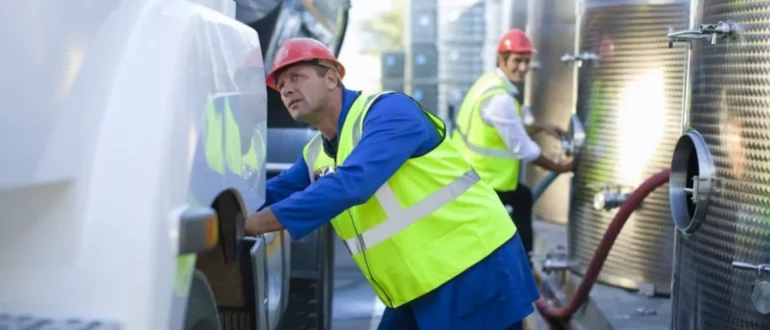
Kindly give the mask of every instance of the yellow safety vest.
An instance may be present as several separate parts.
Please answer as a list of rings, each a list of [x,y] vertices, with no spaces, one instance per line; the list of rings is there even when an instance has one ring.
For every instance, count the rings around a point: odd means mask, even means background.
[[[493,188],[498,191],[513,191],[517,188],[519,177],[520,160],[517,156],[510,152],[507,146],[493,126],[484,122],[481,116],[481,106],[492,97],[501,94],[510,94],[506,82],[493,71],[480,77],[473,85],[464,99],[456,116],[456,125],[452,135],[452,139],[455,145],[465,158],[476,170],[481,178]],[[515,100],[518,113],[522,117],[521,105]]]
[[[442,135],[442,143],[425,155],[410,159],[376,191],[375,195],[364,203],[350,208],[333,219],[331,223],[352,254],[353,258],[368,280],[379,298],[389,307],[398,307],[437,288],[489,255],[516,234],[516,228],[496,194],[476,173],[445,137],[446,128],[441,120],[423,109]],[[339,143],[336,160],[324,152],[320,133],[305,146],[303,155],[313,181],[320,175],[334,171],[337,164],[343,164],[356,146],[361,136],[364,117],[374,101],[384,93],[359,96],[350,109],[339,135]]]

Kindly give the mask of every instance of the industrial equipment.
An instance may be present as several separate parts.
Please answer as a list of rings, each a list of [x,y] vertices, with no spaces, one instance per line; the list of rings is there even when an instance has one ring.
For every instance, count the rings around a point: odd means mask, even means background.
[[[436,59],[438,67],[438,81],[439,105],[442,110],[451,108],[458,110],[467,92],[477,79],[486,72],[483,64],[486,57],[495,57],[496,48],[487,54],[483,52],[486,28],[489,22],[485,22],[487,1],[471,0],[464,1],[444,0],[438,0],[438,32],[436,41],[439,55]],[[496,37],[495,47],[496,46],[501,34]]]
[[[689,50],[690,57],[680,65],[687,66],[686,92],[682,125],[684,133],[677,143],[671,164],[670,197],[672,216],[678,230],[676,235],[672,329],[760,330],[770,328],[770,205],[768,199],[768,139],[766,126],[770,126],[766,74],[770,46],[766,20],[770,15],[770,1],[725,1],[705,0],[697,3],[690,15],[689,26],[682,28],[672,28],[668,35],[671,48]]]
[[[0,328],[27,328],[33,325],[73,329],[219,329],[273,329],[277,328],[286,294],[281,288],[284,265],[280,234],[243,238],[243,218],[264,203],[266,111],[264,75],[257,32],[234,19],[235,3],[231,1],[105,0],[42,1],[4,2],[2,12],[13,13],[2,20],[4,53],[0,66],[3,78],[3,109],[0,113],[0,152],[3,156],[0,187]]]
[[[572,54],[575,43],[575,2],[554,0],[529,0],[527,33],[538,51],[533,57],[541,65],[529,75],[525,99],[536,121],[562,126],[569,121],[574,109],[573,90],[576,86],[574,68],[571,61],[561,64],[563,54]],[[563,175],[556,178],[551,185],[552,189],[544,190],[534,207],[533,214],[544,220],[560,223],[566,223],[569,207],[570,175]],[[550,156],[561,152],[561,142],[543,133],[533,137],[545,155]],[[530,187],[535,187],[535,183],[547,177],[550,172],[531,164],[527,172],[527,181]]]
[[[580,274],[584,273],[617,207],[623,204],[631,191],[649,176],[669,166],[669,159],[679,132],[684,73],[682,66],[686,53],[682,48],[667,48],[664,36],[669,26],[682,27],[687,25],[688,1],[647,1],[635,0],[613,1],[587,0],[582,2],[579,20],[580,49],[572,57],[599,59],[585,63],[580,68],[578,100],[578,113],[585,123],[587,136],[586,146],[577,162],[569,213],[569,254],[573,262],[572,270]],[[634,214],[618,238],[599,277],[599,281],[622,287],[640,290],[644,294],[666,294],[670,292],[673,240],[673,231],[666,192],[659,190],[652,193]]]

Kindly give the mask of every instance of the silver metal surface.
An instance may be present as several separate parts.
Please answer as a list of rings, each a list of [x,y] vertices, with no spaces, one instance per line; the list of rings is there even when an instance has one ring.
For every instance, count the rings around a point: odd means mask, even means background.
[[[574,1],[552,0],[529,0],[527,32],[537,50],[532,59],[542,64],[530,73],[526,82],[525,103],[529,104],[536,122],[554,124],[566,130],[571,126],[570,119],[573,112],[573,100],[574,74],[572,66],[563,64],[561,57],[566,53],[572,53],[574,49],[576,22]],[[533,213],[541,218],[558,223],[566,223],[568,217],[570,182],[570,175],[559,175],[543,193],[534,206]],[[545,134],[539,134],[533,137],[547,157],[554,158],[563,155],[561,141]],[[548,171],[530,164],[526,180],[531,188],[548,174]]]
[[[0,329],[5,330],[119,330],[123,328],[119,323],[115,322],[100,320],[97,318],[90,318],[74,317],[68,318],[60,317],[41,317],[37,315],[27,314],[6,314],[0,313]]]
[[[492,28],[486,20],[488,3],[480,0],[437,0],[438,12],[438,38],[437,42],[438,56],[438,106],[441,116],[447,116],[449,107],[458,110],[463,98],[472,85],[485,71],[485,58],[494,57],[494,52],[487,53],[483,51],[487,37],[486,30]]]
[[[600,56],[594,64],[581,66],[578,89],[577,111],[586,126],[587,143],[578,160],[572,190],[569,219],[569,249],[571,257],[577,264],[573,271],[584,274],[615,212],[593,209],[594,196],[603,186],[636,188],[650,176],[670,166],[670,158],[677,138],[681,133],[680,120],[686,50],[682,47],[668,48],[666,35],[668,28],[683,29],[687,26],[689,5],[686,1],[660,3],[655,0],[648,3],[610,1],[604,2],[588,1],[581,18],[580,47],[574,53],[592,52]],[[652,285],[657,294],[670,294],[673,244],[673,227],[666,188],[660,188],[649,195],[628,221],[619,235],[598,278],[600,282],[631,289]]]
[[[708,39],[690,42],[690,105],[689,128],[700,133],[713,159],[715,179],[720,183],[709,199],[709,205],[697,230],[688,235],[677,233],[676,264],[673,289],[674,316],[672,325],[673,329],[726,330],[749,330],[770,329],[770,315],[763,314],[763,283],[768,277],[753,266],[770,263],[770,188],[768,158],[770,147],[768,143],[767,128],[770,123],[770,95],[767,90],[768,63],[770,63],[770,1],[709,1],[700,1],[689,29],[694,29],[703,24],[715,24],[719,22],[734,22],[735,39],[721,40],[712,45]],[[673,47],[687,49],[684,44]]]
[[[657,5],[674,5],[688,2],[689,1],[677,0],[576,0],[583,2],[585,10],[592,10],[604,8],[608,7],[625,6],[634,6]]]
[[[525,30],[528,22],[528,7],[530,0],[504,0],[502,5],[504,18],[503,19],[503,31],[499,31],[503,33],[509,29],[517,28]]]

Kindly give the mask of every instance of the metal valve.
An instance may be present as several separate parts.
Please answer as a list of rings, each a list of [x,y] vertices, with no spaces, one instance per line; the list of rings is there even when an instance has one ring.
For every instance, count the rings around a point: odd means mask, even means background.
[[[567,64],[574,62],[580,67],[584,61],[594,61],[599,60],[599,55],[589,52],[583,52],[581,53],[567,53],[561,57],[561,61]]]
[[[770,282],[763,280],[758,280],[752,284],[752,290],[750,298],[755,309],[762,314],[770,314]],[[732,261],[732,267],[742,269],[756,271],[759,276],[770,275],[770,264],[762,264],[756,265],[744,262]]]
[[[589,184],[589,188],[598,189],[600,190],[594,195],[593,202],[593,208],[598,211],[604,210],[607,211],[611,210],[620,206],[627,200],[630,195],[622,186],[618,186],[612,187],[608,184]]]
[[[735,268],[747,270],[753,270],[757,271],[758,275],[770,275],[770,264],[762,264],[756,265],[748,263],[736,261],[732,261],[732,267]]]
[[[564,271],[568,269],[572,266],[574,266],[574,262],[571,261],[565,249],[559,246],[556,251],[552,251],[547,253],[542,263],[542,268],[543,273],[548,274],[555,272]]]
[[[564,156],[575,156],[581,152],[585,144],[586,136],[585,131],[579,117],[575,114],[573,114],[570,120],[570,126],[565,137],[564,135],[560,139],[560,147],[561,151]]]
[[[670,27],[667,35],[669,48],[672,48],[674,42],[687,42],[700,39],[709,39],[711,44],[715,45],[719,39],[725,39],[733,36],[738,29],[736,24],[731,21],[720,21],[715,24],[701,24],[698,29],[677,31],[675,31]]]
[[[604,190],[597,193],[594,197],[593,206],[595,210],[603,210],[608,211],[618,207],[622,205],[628,198],[629,194],[618,191],[610,191],[608,188]]]

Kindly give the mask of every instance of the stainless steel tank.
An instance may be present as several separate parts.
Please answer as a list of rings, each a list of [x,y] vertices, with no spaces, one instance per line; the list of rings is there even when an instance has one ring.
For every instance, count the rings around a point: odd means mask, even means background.
[[[533,60],[540,64],[528,77],[526,99],[536,121],[556,124],[566,129],[573,111],[573,67],[568,63],[562,63],[561,58],[564,54],[573,52],[575,41],[575,27],[576,19],[574,1],[552,0],[530,0],[527,29],[526,31],[537,50]],[[566,223],[569,206],[570,175],[560,175],[549,187],[538,200],[533,211],[535,215],[545,220],[560,223]],[[560,141],[544,134],[538,134],[534,138],[541,147],[544,154],[550,156],[562,153]],[[531,164],[526,179],[531,189],[549,172]]]
[[[726,330],[749,330],[770,329],[770,232],[770,169],[769,160],[770,94],[768,90],[768,64],[770,60],[770,1],[700,1],[693,9],[689,29],[674,31],[670,35],[672,41],[691,41],[687,84],[689,95],[684,98],[686,112],[683,118],[683,126],[687,133],[677,143],[672,162],[672,174],[669,186],[672,214],[677,227],[673,292],[673,329]],[[687,48],[674,43],[673,48]]]
[[[611,0],[607,1],[585,1],[579,19],[580,48],[584,54],[599,56],[597,61],[583,62],[579,74],[577,110],[586,127],[586,146],[578,162],[573,180],[568,225],[568,242],[573,271],[584,274],[606,229],[617,210],[629,193],[651,175],[669,166],[675,142],[680,133],[681,105],[686,51],[682,48],[667,48],[665,35],[669,27],[682,28],[687,25],[689,1],[676,0],[662,1]],[[599,281],[624,288],[637,289],[646,294],[670,294],[674,233],[666,189],[659,189],[650,195],[631,217],[618,237],[600,274]]]
[[[480,50],[484,49],[485,31],[489,27],[486,21],[486,2],[479,0],[438,0],[438,58],[439,62],[438,71],[439,86],[438,87],[440,108],[446,109],[446,115],[450,116],[457,111],[467,92],[476,80],[485,72],[484,67],[486,57],[494,57],[494,53],[486,53]]]

